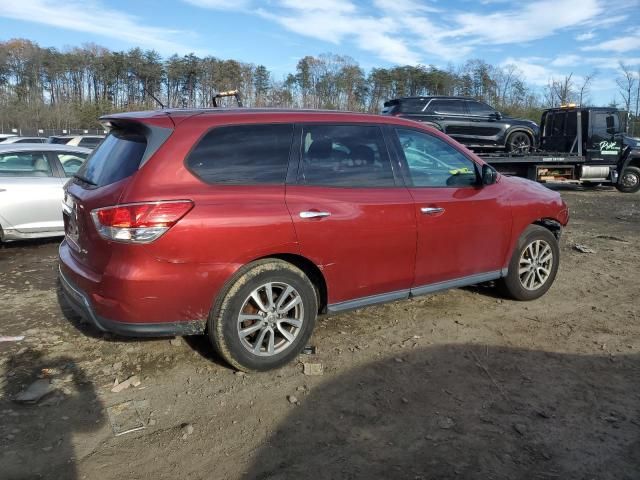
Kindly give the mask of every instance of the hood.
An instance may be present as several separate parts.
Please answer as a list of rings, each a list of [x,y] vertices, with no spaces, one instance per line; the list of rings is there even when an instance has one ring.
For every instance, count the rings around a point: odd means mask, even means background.
[[[550,199],[561,197],[559,193],[546,187],[540,183],[524,178],[512,176],[507,176],[501,175],[501,181],[506,183],[512,186],[519,191],[530,193],[539,197],[546,197]]]
[[[640,138],[636,137],[632,137],[627,135],[623,135],[622,137],[623,143],[624,145],[628,146],[633,149],[640,149]]]

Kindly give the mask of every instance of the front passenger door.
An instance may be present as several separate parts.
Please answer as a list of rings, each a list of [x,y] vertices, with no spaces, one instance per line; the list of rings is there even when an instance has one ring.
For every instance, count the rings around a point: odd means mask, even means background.
[[[418,235],[414,284],[413,288],[419,294],[421,289],[437,283],[449,281],[497,278],[506,262],[511,226],[511,209],[501,197],[502,188],[499,184],[480,186],[478,168],[474,161],[442,136],[438,136],[415,129],[402,127],[394,129],[397,148],[404,168],[405,179],[415,203]]]

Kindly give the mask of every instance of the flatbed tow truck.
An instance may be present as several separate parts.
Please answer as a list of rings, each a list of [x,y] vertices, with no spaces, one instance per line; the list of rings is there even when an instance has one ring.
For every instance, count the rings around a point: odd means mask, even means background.
[[[640,191],[640,140],[625,135],[621,129],[620,112],[617,108],[603,107],[580,107],[573,104],[546,110],[542,114],[540,128],[540,139],[538,147],[529,153],[489,153],[475,152],[482,158],[502,174],[524,177],[539,182],[579,182],[588,187],[593,187],[603,184],[614,185],[620,192],[633,193]]]

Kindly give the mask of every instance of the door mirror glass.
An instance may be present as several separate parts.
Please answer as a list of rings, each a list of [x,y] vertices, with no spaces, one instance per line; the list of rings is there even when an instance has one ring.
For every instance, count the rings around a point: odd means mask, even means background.
[[[482,168],[482,185],[491,185],[497,182],[497,171],[488,165],[486,163]]]
[[[500,120],[502,119],[502,115],[500,112],[496,111],[489,116],[491,119]]]

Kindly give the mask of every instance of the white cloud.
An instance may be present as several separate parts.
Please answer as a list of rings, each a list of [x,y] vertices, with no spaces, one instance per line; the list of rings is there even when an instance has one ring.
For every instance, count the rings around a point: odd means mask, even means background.
[[[232,1],[224,0],[184,0],[185,2],[193,5],[198,7],[214,9],[219,10],[242,10],[251,6],[251,0],[236,0]]]
[[[580,42],[585,41],[591,40],[595,37],[595,33],[593,31],[589,31],[575,36],[575,39]]]
[[[183,0],[191,4],[218,10],[240,5],[243,11],[261,16],[298,35],[338,45],[348,42],[394,64],[416,64],[435,57],[448,61],[458,61],[468,57],[480,49],[486,50],[499,45],[522,45],[528,42],[549,37],[568,30],[580,41],[587,41],[597,36],[593,31],[619,22],[627,18],[623,11],[633,9],[635,0],[622,0],[614,7],[606,4],[604,0],[532,0],[524,4],[515,5],[504,0],[485,0],[479,5],[468,4],[468,11],[462,12],[442,3],[419,0],[373,0],[370,5],[362,5],[352,0],[271,0],[262,3],[257,0],[238,0],[228,4],[220,0]],[[555,59],[553,67],[577,66],[581,60],[578,56],[566,54]],[[611,46],[621,50],[629,47],[621,41]]]
[[[593,45],[584,47],[581,49],[587,51],[612,51],[621,53],[640,49],[640,34],[633,35],[630,35],[623,37],[616,38]]]
[[[597,17],[605,12],[604,4],[597,0],[544,0],[529,3],[514,10],[494,13],[487,15],[476,13],[463,13],[454,17],[460,27],[451,31],[450,36],[473,36],[478,42],[498,44],[518,43],[545,38],[563,29],[578,26]]]
[[[553,60],[551,61],[550,65],[557,67],[561,67],[576,66],[584,65],[584,59],[578,55],[572,54],[564,54],[558,56]]]
[[[94,1],[87,1],[67,0],[62,2],[51,0],[20,0],[18,1],[3,1],[0,10],[0,16],[20,20],[71,30],[90,33],[127,42],[147,48],[152,48],[164,53],[187,53],[194,50],[178,41],[180,37],[189,34],[178,30],[149,26],[144,24],[136,17],[105,7],[101,3]]]

